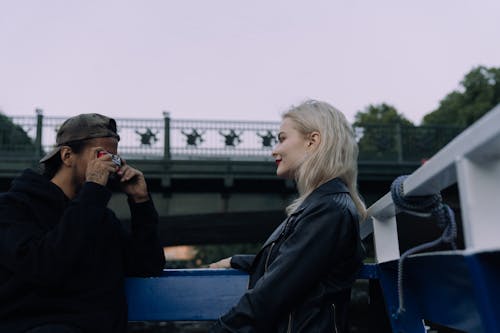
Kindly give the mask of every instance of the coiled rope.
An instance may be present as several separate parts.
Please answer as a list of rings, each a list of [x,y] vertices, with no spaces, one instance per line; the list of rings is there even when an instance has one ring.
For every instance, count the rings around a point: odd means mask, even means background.
[[[403,262],[409,255],[434,247],[442,243],[449,243],[454,250],[456,250],[455,238],[456,240],[457,230],[454,213],[448,205],[444,204],[440,193],[426,196],[405,196],[403,185],[408,175],[397,177],[391,185],[391,195],[394,203],[399,212],[405,212],[414,216],[427,217],[432,217],[436,220],[439,227],[443,230],[442,234],[438,239],[419,245],[408,250],[401,255],[398,264],[398,296],[399,306],[396,313],[397,316],[405,311],[404,305],[403,288]]]

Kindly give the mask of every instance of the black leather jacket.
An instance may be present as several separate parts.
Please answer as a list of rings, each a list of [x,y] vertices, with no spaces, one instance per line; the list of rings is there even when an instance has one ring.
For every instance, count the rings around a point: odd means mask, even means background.
[[[285,220],[271,235],[257,255],[235,255],[231,261],[232,267],[246,271],[250,274],[249,288],[236,305],[213,326],[210,332],[348,332],[347,309],[350,298],[350,289],[364,257],[364,252],[359,235],[358,215],[345,183],[336,178],[322,185],[307,197],[298,209]]]

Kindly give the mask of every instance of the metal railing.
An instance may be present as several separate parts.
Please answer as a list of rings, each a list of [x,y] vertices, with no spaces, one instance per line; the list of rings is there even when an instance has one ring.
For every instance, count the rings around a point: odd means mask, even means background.
[[[121,140],[119,153],[128,158],[153,159],[195,159],[218,158],[242,160],[249,159],[270,160],[272,148],[277,142],[277,134],[280,122],[231,121],[171,119],[167,112],[162,119],[130,119],[120,118],[116,119]],[[461,132],[464,128],[449,126],[424,126],[414,127],[396,124],[392,125],[370,125],[354,127],[360,147],[360,161],[378,161],[399,163],[410,162],[418,162],[428,159],[454,137]],[[0,137],[0,149],[3,154],[20,152],[24,155],[30,153],[40,156],[51,149],[55,141],[57,130],[66,118],[43,116],[41,110],[37,110],[36,117],[22,116],[8,117],[15,126],[8,133],[5,129]],[[29,140],[15,146],[9,144],[17,139],[12,136],[18,135],[21,130]]]
[[[405,195],[417,196],[428,195],[440,192],[451,185],[458,183],[460,191],[460,206],[462,210],[466,248],[500,248],[496,232],[491,232],[491,228],[500,229],[500,224],[496,221],[499,214],[493,212],[500,207],[498,194],[500,174],[499,164],[500,150],[500,105],[462,133],[406,179],[404,186]],[[374,220],[362,224],[362,237],[365,238],[373,232],[378,263],[399,258],[398,241],[396,223],[396,211],[390,193],[387,194],[371,206],[367,211]]]
[[[380,279],[389,316],[394,332],[424,332],[423,319],[466,332],[500,332],[500,308],[498,304],[500,270],[498,266],[500,255],[500,242],[498,236],[500,232],[500,158],[500,105],[498,105],[448,144],[423,165],[406,178],[403,184],[404,196],[418,197],[434,195],[454,184],[458,185],[460,204],[461,227],[465,244],[464,249],[454,249],[435,252],[435,248],[413,254],[406,252],[400,255],[399,232],[405,228],[405,223],[398,225],[396,217],[400,212],[394,203],[390,192],[373,204],[368,210],[369,219],[360,224],[361,235],[364,240],[372,234]],[[425,248],[421,244],[411,250]],[[426,244],[438,244],[434,241]]]

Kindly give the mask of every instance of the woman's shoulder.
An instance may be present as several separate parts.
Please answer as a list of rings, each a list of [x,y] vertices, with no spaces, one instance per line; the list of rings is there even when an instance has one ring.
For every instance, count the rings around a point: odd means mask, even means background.
[[[358,223],[359,219],[359,216],[354,202],[348,193],[326,193],[315,198],[315,200],[311,200],[308,204],[303,206],[301,211],[297,215],[297,219],[310,221],[317,225],[324,224],[330,227],[332,223],[344,221],[349,221],[352,223],[339,223],[345,226]]]
[[[353,209],[355,210],[355,205],[349,193],[343,192],[336,192],[332,193],[323,193],[320,195],[316,196],[307,202],[304,206],[304,210],[312,210],[323,209],[331,211],[349,211]]]

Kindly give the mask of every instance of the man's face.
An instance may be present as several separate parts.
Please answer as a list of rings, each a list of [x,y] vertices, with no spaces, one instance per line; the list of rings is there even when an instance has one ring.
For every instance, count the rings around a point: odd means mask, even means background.
[[[72,177],[72,181],[78,191],[83,185],[85,183],[87,166],[90,160],[97,158],[95,151],[95,147],[100,147],[108,152],[113,154],[117,154],[118,140],[114,138],[108,137],[103,138],[97,138],[89,140],[86,144],[83,150],[79,153],[75,155],[75,161],[73,169]]]

